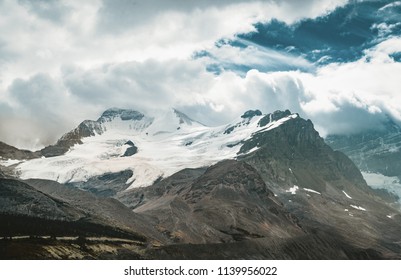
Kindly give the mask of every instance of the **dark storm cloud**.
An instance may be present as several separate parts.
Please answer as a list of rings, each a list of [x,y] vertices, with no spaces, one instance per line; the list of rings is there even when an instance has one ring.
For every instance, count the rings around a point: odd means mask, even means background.
[[[11,61],[16,57],[17,57],[17,54],[12,50],[10,48],[5,41],[0,38],[0,63],[5,63]],[[2,66],[3,65],[0,65],[0,69]]]
[[[383,129],[383,123],[385,122],[387,113],[379,112],[371,112],[365,107],[359,107],[352,103],[346,101],[341,104],[338,104],[337,110],[333,112],[321,112],[316,116],[310,116],[314,121],[318,128],[323,134],[331,134],[352,135],[367,130],[379,130]]]
[[[7,113],[1,113],[1,118],[5,120],[3,125],[3,129],[0,133],[5,133],[7,127],[10,137],[5,137],[6,140],[12,137],[16,134],[20,136],[18,143],[26,147],[53,143],[59,137],[70,127],[75,118],[72,114],[73,107],[64,90],[61,84],[46,74],[38,74],[26,80],[22,79],[15,80],[9,88],[10,101],[15,105],[11,107],[1,103],[0,104],[7,109]],[[34,137],[31,133],[35,132]]]
[[[10,114],[12,113],[12,109],[8,104],[4,103],[0,103],[0,114],[1,116],[5,116]]]
[[[212,75],[203,71],[202,65],[189,63],[185,61],[172,60],[167,63],[163,63],[153,60],[149,60],[142,63],[132,62],[105,65],[88,71],[82,69],[72,68],[65,68],[63,76],[64,82],[70,93],[80,100],[84,103],[89,103],[101,106],[114,106],[140,108],[145,109],[170,106],[179,101],[188,102],[191,98],[191,93],[205,91],[210,79]]]
[[[14,81],[9,90],[10,93],[13,99],[15,99],[19,104],[27,109],[39,114],[46,112],[46,115],[50,111],[55,109],[55,103],[60,103],[60,88],[56,82],[49,76],[45,74],[38,74],[27,80],[18,79]]]
[[[28,117],[22,112],[18,112],[7,104],[0,102],[0,141],[7,143],[7,144],[32,148],[35,146],[36,138],[46,138],[47,136],[43,134],[40,128],[33,119]]]

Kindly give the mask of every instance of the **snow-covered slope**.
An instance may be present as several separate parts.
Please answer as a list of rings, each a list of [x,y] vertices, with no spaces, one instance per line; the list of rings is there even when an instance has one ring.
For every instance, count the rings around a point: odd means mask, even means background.
[[[92,177],[111,172],[117,172],[129,169],[133,171],[133,176],[128,180],[129,188],[142,187],[148,186],[161,177],[165,177],[185,168],[193,168],[211,165],[224,159],[236,158],[242,145],[243,141],[252,137],[255,132],[270,130],[289,120],[299,116],[288,111],[264,115],[259,111],[249,111],[229,124],[218,127],[208,127],[191,119],[179,111],[172,109],[157,117],[148,117],[138,112],[130,110],[109,109],[96,121],[85,121],[87,127],[90,127],[89,136],[83,137],[63,155],[59,156],[29,160],[21,163],[15,168],[21,179],[36,178],[55,180],[61,183],[85,181]],[[138,151],[132,156],[123,156],[133,143]]]

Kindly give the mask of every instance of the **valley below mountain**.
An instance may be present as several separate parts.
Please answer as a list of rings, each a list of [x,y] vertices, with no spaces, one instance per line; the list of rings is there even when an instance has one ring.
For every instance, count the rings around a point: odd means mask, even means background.
[[[4,259],[401,259],[401,215],[395,194],[391,190],[372,188],[360,170],[399,178],[396,159],[383,171],[379,162],[364,161],[370,168],[362,168],[363,162],[357,160],[358,150],[350,148],[349,140],[329,138],[325,141],[314,128],[313,123],[287,110],[264,114],[258,110],[250,110],[229,124],[217,127],[208,127],[173,108],[154,118],[137,111],[113,108],[106,111],[95,121],[85,120],[75,129],[67,133],[56,143],[39,151],[23,151],[3,143],[0,147],[0,216],[1,224],[0,257]],[[383,142],[396,144],[401,131],[394,131]],[[364,158],[379,156],[376,145]]]

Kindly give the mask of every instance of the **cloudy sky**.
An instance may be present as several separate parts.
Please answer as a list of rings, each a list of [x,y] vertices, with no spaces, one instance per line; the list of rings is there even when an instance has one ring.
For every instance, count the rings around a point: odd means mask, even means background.
[[[351,133],[379,125],[387,115],[401,121],[401,1],[289,0],[252,1],[232,0],[213,1],[177,0],[64,0],[0,0],[0,140],[15,146],[34,149],[51,143],[85,119],[96,119],[106,109],[112,107],[132,108],[148,113],[173,107],[206,124],[217,125],[227,122],[249,109],[259,109],[266,113],[279,109],[288,109],[312,120],[323,137],[329,133]]]

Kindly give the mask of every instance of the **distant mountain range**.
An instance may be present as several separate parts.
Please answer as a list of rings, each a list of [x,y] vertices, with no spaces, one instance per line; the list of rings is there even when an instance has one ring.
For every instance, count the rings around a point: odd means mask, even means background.
[[[349,156],[362,172],[364,178],[369,185],[377,189],[384,189],[388,191],[399,199],[401,198],[401,127],[394,122],[391,118],[387,117],[387,120],[383,122],[381,127],[372,127],[370,130],[351,135],[330,135],[326,138],[326,142],[333,148],[342,152]]]
[[[401,130],[393,123],[380,132],[373,132],[366,136],[331,136],[326,139],[328,146],[315,129],[312,122],[288,111],[277,111],[268,115],[256,110],[249,110],[229,124],[217,127],[208,127],[171,108],[158,116],[147,116],[140,112],[115,108],[105,111],[97,121],[84,121],[75,129],[65,134],[53,145],[36,152],[22,151],[1,142],[0,153],[0,218],[3,224],[0,254],[2,258],[64,259],[71,258],[119,259],[123,258],[178,259],[401,259],[401,216],[396,196],[389,192],[369,187],[360,171],[375,173],[385,176],[399,176],[396,157],[384,169],[382,163],[389,162],[398,150]]]

